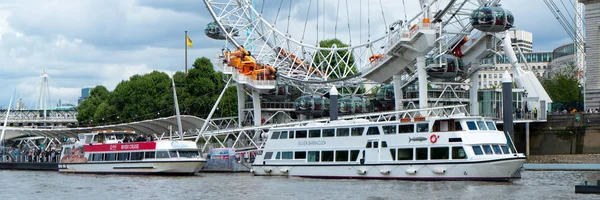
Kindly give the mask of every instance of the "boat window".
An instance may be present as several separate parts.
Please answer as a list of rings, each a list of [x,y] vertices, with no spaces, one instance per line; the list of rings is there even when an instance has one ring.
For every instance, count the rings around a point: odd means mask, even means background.
[[[508,147],[505,145],[501,145],[501,148],[504,154],[510,154]]]
[[[91,144],[92,142],[93,137],[92,139],[93,136],[91,135],[87,135],[89,136],[86,136],[85,140],[85,144]]]
[[[323,137],[334,137],[335,135],[335,129],[323,129]]]
[[[453,127],[449,127],[453,125],[452,122],[454,120],[437,120],[439,121],[435,121],[433,127],[433,132],[443,132],[452,131],[454,130]]]
[[[92,160],[95,161],[103,161],[103,154],[101,153],[95,153],[90,155],[92,155]]]
[[[373,141],[373,148],[379,148],[379,141]]]
[[[264,156],[265,161],[266,160],[270,160],[272,156],[273,152],[266,152]]]
[[[307,160],[309,162],[319,162],[320,158],[320,152],[318,151],[308,151],[308,155]]]
[[[280,134],[279,140],[280,139],[287,139],[288,137],[288,131],[282,131]]]
[[[448,159],[449,157],[449,148],[447,147],[432,147],[431,150],[431,156],[430,156],[432,160],[437,159]]]
[[[387,142],[386,141],[382,141],[381,144],[382,148],[384,148],[388,147]]]
[[[372,143],[371,142],[367,142],[366,147],[367,148],[372,148]]]
[[[348,160],[349,153],[348,152],[350,151],[346,150],[337,150],[339,151],[335,151],[335,161],[343,162],[347,162]]]
[[[296,138],[307,138],[307,131],[305,130],[297,130],[296,133]]]
[[[462,126],[460,122],[461,121],[456,121],[455,124],[455,131],[462,131],[463,129],[462,130]]]
[[[275,159],[279,160],[281,158],[280,153],[281,152],[277,152]]]
[[[452,147],[452,159],[464,159],[468,158],[466,156],[466,154],[464,150],[463,147]]]
[[[105,135],[107,140],[116,140],[116,136],[113,134],[107,134]]]
[[[429,130],[429,124],[427,123],[420,123],[418,124],[417,125],[417,132],[428,132]]]
[[[122,134],[115,134],[117,140],[120,140],[124,139],[124,135]]]
[[[394,160],[395,162],[396,158],[396,149],[388,149],[390,150],[390,154],[393,161]]]
[[[367,131],[367,135],[380,135],[380,133],[378,127],[369,127]]]
[[[428,148],[416,148],[416,159],[419,160],[428,160]]]
[[[156,158],[169,158],[169,156],[167,152],[168,151],[157,151],[156,156]]]
[[[468,127],[469,130],[478,130],[476,125],[474,121],[467,121],[466,123]]]
[[[336,136],[338,137],[349,136],[350,132],[349,134],[349,128],[338,128],[336,131]]]
[[[180,149],[179,153],[180,157],[185,158],[195,158],[199,157],[199,152],[197,151],[181,151]]]
[[[494,149],[495,154],[503,154],[499,145],[492,145],[493,151]]]
[[[484,121],[477,121],[477,124],[480,130],[487,130],[487,128]]]
[[[272,132],[271,140],[272,139],[278,139],[279,138],[280,132]]]
[[[298,151],[294,152],[294,159],[306,159],[306,152],[304,151]]]
[[[449,142],[462,142],[462,138],[449,138]]]
[[[392,126],[382,126],[384,133],[385,134],[396,134],[396,126],[394,125],[390,125]]]
[[[116,154],[114,153],[106,153],[105,156],[104,160],[107,161],[115,161],[116,159]]]
[[[490,155],[493,154],[492,147],[491,149],[490,145],[482,145],[483,148],[485,153],[486,154]]]
[[[358,156],[360,151],[358,150],[351,150],[350,153],[350,161],[357,161]]]
[[[321,154],[322,154],[321,158],[321,162],[333,162],[334,160],[334,151],[322,151]]]
[[[483,155],[483,150],[482,152],[481,146],[472,146],[473,150],[476,156],[477,155]]]
[[[282,152],[282,159],[293,159],[293,153],[292,151],[288,151],[286,152]]]
[[[122,161],[128,160],[129,158],[129,153],[117,153],[117,160]]]
[[[397,152],[397,160],[413,160],[413,148],[407,148],[403,149],[398,149]]]
[[[289,131],[289,136],[288,134],[289,139],[293,139],[294,137],[294,131],[292,130],[293,131]]]
[[[364,129],[364,127],[355,127],[350,130],[352,130],[351,135],[354,136],[362,136]]]
[[[316,138],[321,137],[321,130],[310,130],[309,133],[309,138]]]
[[[497,130],[493,122],[491,121],[486,121],[487,125],[487,126],[489,129],[490,130]]]
[[[144,158],[143,152],[132,152],[131,155],[131,160],[142,160],[143,156]]]
[[[155,157],[155,152],[151,151],[153,152],[145,152],[144,157],[146,159],[154,159]]]
[[[170,157],[173,158],[177,158],[178,156],[177,151],[169,151]]]
[[[399,125],[399,133],[414,133],[414,124],[407,124],[405,125]]]

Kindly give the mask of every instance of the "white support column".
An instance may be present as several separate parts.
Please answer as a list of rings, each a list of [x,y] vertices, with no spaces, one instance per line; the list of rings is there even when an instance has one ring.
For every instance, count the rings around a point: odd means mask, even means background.
[[[403,109],[403,92],[401,86],[401,76],[399,75],[394,75],[392,80],[394,88],[395,107],[396,112],[397,111],[399,111]]]
[[[256,126],[260,126],[261,124],[262,115],[261,112],[261,107],[260,94],[257,92],[259,91],[252,91],[253,104],[254,118],[254,125]]]
[[[244,110],[245,106],[245,97],[246,97],[243,89],[243,85],[238,83],[237,86],[238,107],[238,126],[241,127],[242,127],[243,120],[244,122],[245,120]]]
[[[418,75],[419,91],[419,107],[420,109],[428,107],[427,102],[427,94],[428,90],[427,85],[428,81],[427,80],[427,75],[425,61],[425,57],[422,56],[417,58],[417,71]]]
[[[526,156],[529,156],[530,154],[530,123],[528,122],[526,122],[526,128],[525,126],[526,132]]]
[[[478,110],[479,112],[478,103],[478,93],[479,75],[479,71],[477,71],[471,75],[470,80],[469,99],[470,97],[470,114],[473,116],[477,116],[479,115]]]

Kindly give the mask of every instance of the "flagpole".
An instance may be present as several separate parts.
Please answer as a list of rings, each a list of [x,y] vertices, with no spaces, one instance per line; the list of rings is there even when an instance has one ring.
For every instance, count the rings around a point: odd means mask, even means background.
[[[185,49],[185,71],[184,71],[186,75],[188,73],[187,66],[187,41],[188,36],[187,35],[187,31],[185,31],[184,43]]]

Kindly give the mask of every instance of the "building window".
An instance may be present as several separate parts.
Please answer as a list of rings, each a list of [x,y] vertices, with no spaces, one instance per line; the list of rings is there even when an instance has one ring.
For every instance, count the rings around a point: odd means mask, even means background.
[[[498,78],[498,74],[494,74],[494,78]]]
[[[502,78],[503,76],[503,74],[500,74],[499,77]]]
[[[496,81],[494,81],[494,85],[497,85],[499,83]]]
[[[487,78],[486,74],[484,74],[483,77],[484,79]]]
[[[489,85],[492,85],[492,81],[489,81]]]

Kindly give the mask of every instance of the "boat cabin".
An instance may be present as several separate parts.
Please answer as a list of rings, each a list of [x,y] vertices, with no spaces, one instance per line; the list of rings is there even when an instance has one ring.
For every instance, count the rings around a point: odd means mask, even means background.
[[[132,142],[140,135],[135,133],[135,131],[123,130],[124,131],[105,130],[100,131],[95,131],[91,133],[84,133],[78,135],[80,141],[86,144],[115,144],[127,142]]]

